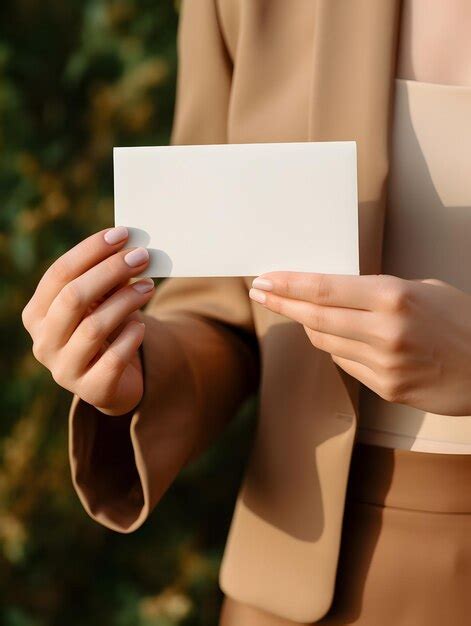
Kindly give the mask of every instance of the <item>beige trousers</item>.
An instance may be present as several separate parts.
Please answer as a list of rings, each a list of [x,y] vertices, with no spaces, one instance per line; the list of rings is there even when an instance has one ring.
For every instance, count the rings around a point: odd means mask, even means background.
[[[360,626],[468,626],[471,622],[471,455],[456,455],[413,452],[356,444],[351,471],[335,597],[329,614],[317,624],[335,626],[354,624]],[[222,626],[287,626],[295,623],[275,618],[226,599],[221,618]]]

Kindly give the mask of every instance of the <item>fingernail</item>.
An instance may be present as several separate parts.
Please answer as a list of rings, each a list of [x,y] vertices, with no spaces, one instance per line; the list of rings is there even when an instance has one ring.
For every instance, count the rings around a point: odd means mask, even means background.
[[[136,248],[125,255],[124,260],[126,264],[130,267],[134,268],[144,264],[149,260],[149,255],[148,251],[144,248]]]
[[[126,227],[122,226],[118,226],[109,230],[104,234],[104,238],[107,243],[111,245],[114,245],[128,238],[128,231]]]
[[[150,278],[148,278],[132,284],[132,288],[140,294],[144,294],[149,292],[150,291],[154,288],[154,281]]]
[[[267,297],[265,292],[257,289],[252,288],[249,292],[249,297],[253,300],[259,303],[264,304],[266,301]]]
[[[266,291],[270,291],[273,289],[273,285],[272,281],[262,278],[258,277],[253,280],[252,286],[255,288],[260,289]]]

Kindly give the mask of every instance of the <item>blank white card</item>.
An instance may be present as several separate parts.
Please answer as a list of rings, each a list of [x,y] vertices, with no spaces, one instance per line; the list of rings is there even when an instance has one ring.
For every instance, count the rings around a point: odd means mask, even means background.
[[[359,274],[356,143],[345,142],[280,143],[114,148],[115,223],[130,228],[130,246],[146,246],[150,252],[152,262],[144,274],[157,277],[176,276],[254,276],[269,271],[284,270],[347,274]]]

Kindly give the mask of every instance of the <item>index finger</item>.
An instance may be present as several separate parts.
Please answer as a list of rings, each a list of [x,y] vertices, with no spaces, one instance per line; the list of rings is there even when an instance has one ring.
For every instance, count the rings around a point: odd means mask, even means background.
[[[269,291],[283,297],[310,302],[321,305],[367,310],[374,310],[375,296],[378,289],[378,278],[375,274],[362,276],[354,275],[327,274],[303,272],[270,272],[261,275],[253,280],[253,288]]]
[[[65,285],[93,267],[122,248],[129,236],[127,228],[120,226],[110,229],[105,229],[94,234],[82,241],[56,260],[45,273],[39,283],[28,305],[35,317],[44,317],[53,301]]]

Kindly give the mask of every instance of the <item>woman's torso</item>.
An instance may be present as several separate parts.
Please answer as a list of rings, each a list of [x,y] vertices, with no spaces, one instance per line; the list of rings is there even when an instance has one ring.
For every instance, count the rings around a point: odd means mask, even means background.
[[[392,156],[389,183],[382,272],[410,279],[437,277],[471,294],[471,179],[469,165],[471,161],[471,86],[440,85],[396,78],[392,138]],[[366,388],[362,393],[359,438],[362,442],[430,452],[471,453],[471,417],[451,417],[433,414],[406,406],[387,402]]]
[[[460,0],[454,0],[449,4],[418,0],[404,2],[399,46],[398,77],[395,82],[392,128],[391,159],[383,257],[383,272],[409,279],[438,278],[471,293],[471,39],[463,36],[471,19],[471,7]],[[361,401],[359,441],[426,452],[471,453],[471,417],[455,417],[432,414],[402,405],[386,402],[368,389],[363,389]]]
[[[385,94],[389,95],[393,41],[387,38],[394,32],[395,3],[362,3],[300,2],[296,12],[284,0],[235,2],[220,0],[220,16],[228,54],[233,63],[227,132],[229,141],[296,141],[356,138],[360,149],[359,192],[363,249],[381,229],[383,180],[387,162],[386,145],[382,132],[387,115]],[[236,608],[222,623],[267,624],[294,624],[274,616],[283,602],[299,606],[306,594],[316,595],[328,578],[333,551],[327,556],[325,534],[335,532],[337,505],[344,493],[337,489],[343,461],[351,445],[339,427],[341,414],[333,407],[340,397],[330,373],[330,355],[313,350],[303,333],[295,334],[294,325],[275,320],[258,307],[253,312],[264,364],[259,427],[251,464],[238,501],[225,556],[225,565],[232,564],[233,579],[222,576],[224,592],[247,602],[255,594],[269,601],[269,614],[234,601]],[[363,254],[363,272],[376,272],[376,243]],[[335,459],[332,452],[334,445],[343,451]],[[286,524],[296,518],[296,531]],[[272,576],[289,570],[293,576]],[[435,455],[410,455],[418,459]],[[309,591],[302,585],[307,579]]]

